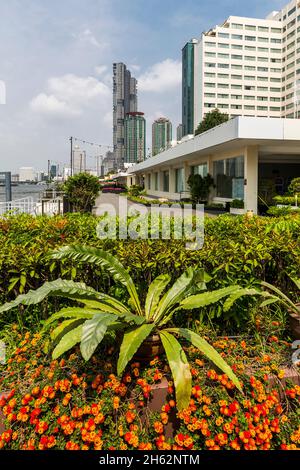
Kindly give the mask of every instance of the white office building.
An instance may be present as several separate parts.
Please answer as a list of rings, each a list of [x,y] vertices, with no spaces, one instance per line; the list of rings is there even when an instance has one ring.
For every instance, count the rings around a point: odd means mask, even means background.
[[[19,181],[22,182],[29,182],[36,181],[36,171],[31,167],[21,167],[19,170]]]
[[[231,16],[223,23],[203,33],[199,39],[190,41],[183,50],[183,122],[191,121],[195,130],[206,113],[215,108],[232,116],[243,116],[284,118],[295,118],[300,116],[299,102],[300,96],[300,4],[299,0],[294,0],[278,12],[273,12],[264,19],[259,19]]]

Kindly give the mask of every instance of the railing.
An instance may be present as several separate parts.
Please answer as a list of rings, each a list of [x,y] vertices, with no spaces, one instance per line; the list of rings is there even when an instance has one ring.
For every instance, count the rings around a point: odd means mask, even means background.
[[[33,197],[28,197],[26,198],[20,199],[12,201],[6,202],[1,202],[0,205],[0,215],[10,212],[16,213],[20,213],[35,214],[36,204],[36,202],[34,202]]]
[[[51,199],[42,199],[39,201],[34,201],[33,197],[25,198],[8,202],[4,202],[0,203],[0,215],[3,215],[7,213],[11,213],[15,214],[24,213],[34,215],[55,215],[63,213],[63,197],[58,197]]]

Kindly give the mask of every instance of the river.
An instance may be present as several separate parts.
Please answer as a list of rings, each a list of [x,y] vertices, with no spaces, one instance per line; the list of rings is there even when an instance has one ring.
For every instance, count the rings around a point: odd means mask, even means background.
[[[29,197],[33,197],[34,201],[38,200],[41,194],[46,189],[46,185],[28,184],[23,184],[16,186],[12,186],[12,200],[20,199]],[[0,186],[0,202],[5,202],[5,188],[4,186]]]

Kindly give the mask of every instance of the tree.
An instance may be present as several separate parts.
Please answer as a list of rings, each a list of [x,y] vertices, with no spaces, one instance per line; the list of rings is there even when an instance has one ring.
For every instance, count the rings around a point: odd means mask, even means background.
[[[189,185],[192,200],[194,203],[198,203],[203,202],[208,200],[210,189],[212,187],[214,187],[214,181],[210,174],[204,177],[198,174],[194,175],[190,175],[188,179],[188,187]]]
[[[214,109],[214,110],[206,114],[204,118],[200,123],[197,128],[194,135],[198,135],[223,123],[228,122],[229,118],[228,114],[224,113],[221,113],[218,109]]]
[[[91,212],[93,206],[100,189],[98,177],[91,175],[87,173],[80,173],[69,178],[64,185],[64,190],[68,200],[73,206],[74,210],[77,212]]]

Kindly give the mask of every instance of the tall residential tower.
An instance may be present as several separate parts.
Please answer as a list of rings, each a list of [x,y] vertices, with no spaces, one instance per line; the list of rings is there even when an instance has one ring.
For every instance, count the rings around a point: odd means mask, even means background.
[[[140,112],[131,112],[126,114],[125,121],[125,163],[137,163],[141,162],[145,160],[146,148],[146,122],[144,117],[144,113]]]
[[[183,49],[183,85],[182,108],[184,135],[194,132],[199,123],[208,112],[215,108],[232,116],[300,118],[300,5],[299,0],[294,0],[277,12],[273,12],[264,19],[259,19],[231,16],[223,23],[203,33],[199,40],[190,41]]]
[[[125,119],[127,114],[133,112],[137,112],[137,81],[131,74],[124,63],[114,63],[113,66],[113,144],[116,163],[119,169],[122,167],[125,160]]]
[[[170,120],[166,118],[161,117],[161,118],[155,120],[152,126],[152,155],[154,156],[170,147],[172,139],[172,124]]]

